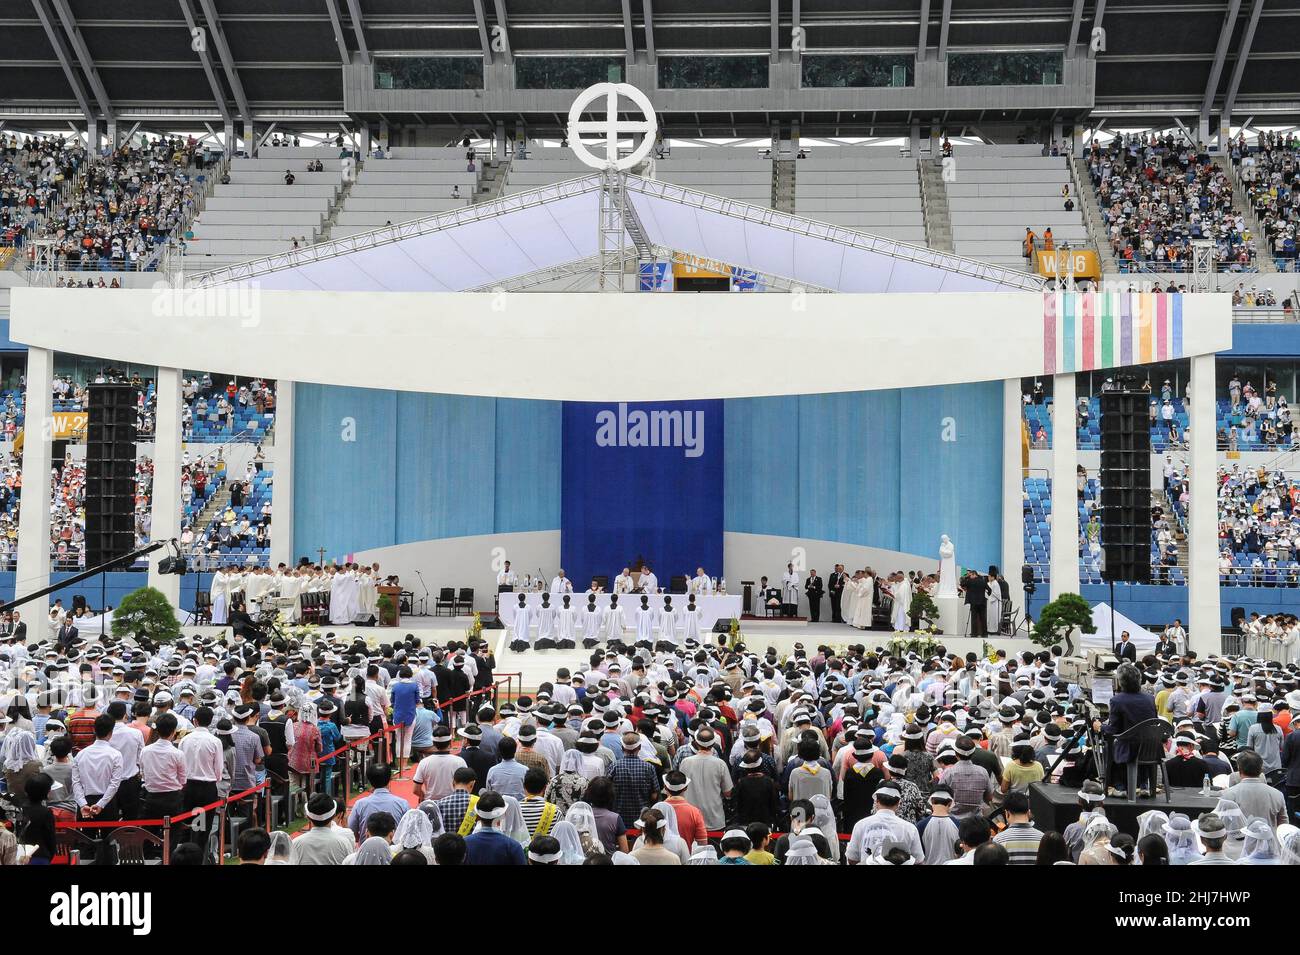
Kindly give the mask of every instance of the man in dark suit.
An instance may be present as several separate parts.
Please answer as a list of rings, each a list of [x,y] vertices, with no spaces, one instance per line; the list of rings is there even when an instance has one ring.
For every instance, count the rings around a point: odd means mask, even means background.
[[[66,613],[62,624],[59,629],[57,636],[57,641],[58,645],[66,649],[74,643],[78,636],[78,629],[73,625],[73,613]]]
[[[974,638],[983,638],[987,636],[987,597],[990,589],[986,578],[972,569],[961,579],[960,588],[964,595],[964,601],[969,608],[970,616],[970,636]]]
[[[825,590],[822,578],[818,576],[816,570],[812,568],[805,583],[805,592],[809,605],[810,622],[817,623],[820,619],[820,603]]]
[[[1136,646],[1130,640],[1130,635],[1128,631],[1122,631],[1120,641],[1115,648],[1115,652],[1117,657],[1120,662],[1128,662],[1136,664],[1137,659]]]
[[[1174,657],[1177,653],[1177,646],[1174,640],[1166,634],[1162,634],[1153,651],[1156,655],[1166,657]]]
[[[833,623],[844,623],[841,608],[842,593],[845,582],[845,574],[842,565],[836,564],[833,572],[829,578],[829,595]]]

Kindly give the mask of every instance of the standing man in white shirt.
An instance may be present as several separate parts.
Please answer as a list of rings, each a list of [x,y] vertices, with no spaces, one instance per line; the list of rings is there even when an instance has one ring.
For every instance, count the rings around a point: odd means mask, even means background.
[[[145,738],[139,729],[129,725],[130,711],[123,701],[115,701],[109,705],[107,712],[117,721],[108,742],[122,756],[122,775],[117,797],[117,806],[122,819],[139,818],[141,785],[139,757],[145,745]]]
[[[123,765],[121,754],[108,742],[117,723],[112,716],[106,713],[96,717],[94,726],[95,742],[78,753],[74,760],[76,770],[73,776],[74,796],[83,818],[110,821],[120,818],[116,797],[122,780]]]
[[[185,736],[179,745],[179,751],[184,760],[185,782],[183,790],[182,811],[186,811],[216,802],[218,794],[218,784],[222,778],[224,766],[223,744],[209,731],[215,714],[209,706],[200,706],[194,713],[194,730]]]
[[[179,815],[183,808],[183,791],[187,781],[185,758],[172,741],[177,727],[177,717],[173,713],[165,712],[155,721],[155,732],[158,738],[142,750],[140,759],[144,790],[142,806],[143,817],[148,819]]]

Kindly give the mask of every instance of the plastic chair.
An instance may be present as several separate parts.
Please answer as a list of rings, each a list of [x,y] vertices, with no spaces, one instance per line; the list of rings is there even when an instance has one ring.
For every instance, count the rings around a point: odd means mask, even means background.
[[[118,865],[161,865],[161,859],[146,859],[145,846],[152,846],[161,849],[163,840],[144,828],[127,826],[112,831],[108,839],[115,852]]]
[[[1172,802],[1165,761],[1165,745],[1174,733],[1174,726],[1161,718],[1152,718],[1129,728],[1113,739],[1117,743],[1121,742],[1132,745],[1134,755],[1126,765],[1127,775],[1127,797],[1129,802],[1135,802],[1139,768],[1147,766],[1158,767],[1160,780],[1163,785],[1167,802]]]

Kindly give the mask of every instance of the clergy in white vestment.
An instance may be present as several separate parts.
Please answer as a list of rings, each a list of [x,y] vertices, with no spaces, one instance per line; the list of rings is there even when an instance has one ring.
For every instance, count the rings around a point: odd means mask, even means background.
[[[624,567],[621,573],[616,576],[612,593],[617,594],[623,594],[630,593],[632,588],[632,578],[630,572],[630,568]]]
[[[561,606],[557,609],[556,630],[556,643],[561,648],[570,648],[576,645],[577,633],[578,611],[572,604],[572,595],[566,594],[561,597]]]
[[[330,622],[334,625],[348,625],[352,623],[357,613],[359,587],[357,577],[350,564],[341,569],[337,569],[330,584]]]
[[[851,626],[860,629],[869,629],[872,621],[872,612],[875,584],[875,578],[870,569],[862,572],[852,580],[846,583],[846,592],[852,589],[854,598],[851,618],[847,618]]]
[[[212,606],[211,617],[211,624],[224,627],[228,620],[228,607],[229,593],[228,588],[229,578],[224,569],[219,566],[211,579],[210,594]]]
[[[589,648],[603,640],[603,609],[596,601],[594,595],[588,595],[588,600],[581,613],[580,618],[583,643]]]
[[[696,574],[691,580],[689,592],[699,595],[707,595],[712,593],[712,585],[711,578],[706,575],[703,567],[698,567]]]
[[[378,619],[378,569],[362,568],[359,573],[358,586],[358,617],[363,621],[372,618]]]
[[[560,568],[557,574],[552,580],[550,586],[550,593],[557,596],[573,593],[573,587],[572,583],[566,575],[564,569]]]
[[[287,574],[283,575],[280,581],[279,588],[280,596],[292,601],[289,605],[290,620],[295,623],[300,620],[301,612],[299,599],[306,581],[305,577],[299,575],[296,571],[290,570]]]
[[[782,611],[784,616],[796,616],[799,600],[800,576],[795,570],[792,563],[787,563],[787,571],[782,578]]]
[[[531,630],[534,615],[533,610],[528,603],[526,594],[521,593],[517,596],[518,601],[510,628],[513,632],[512,644],[522,641],[530,646],[532,645]]]
[[[643,564],[639,584],[641,592],[647,594],[656,594],[658,591],[658,582],[657,578],[648,565]]]
[[[603,619],[603,628],[606,641],[613,640],[622,640],[626,626],[626,616],[624,607],[618,604],[618,595],[611,595],[610,605],[604,610]]]
[[[658,625],[662,639],[677,645],[677,622],[678,614],[672,604],[672,596],[665,596],[663,606],[660,610]]]
[[[908,614],[911,602],[912,592],[911,577],[900,572],[892,588],[893,602],[892,624],[895,631],[906,633],[909,629],[909,618]]]
[[[637,638],[637,643],[648,642],[653,645],[653,636],[660,610],[650,605],[650,595],[642,595],[640,604],[636,609],[635,614]]]

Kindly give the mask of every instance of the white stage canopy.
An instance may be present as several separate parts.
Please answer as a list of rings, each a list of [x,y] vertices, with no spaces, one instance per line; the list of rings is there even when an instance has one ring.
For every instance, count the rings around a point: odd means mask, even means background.
[[[437,292],[478,289],[597,256],[601,179],[593,175],[331,242],[327,242],[211,272],[199,278],[198,284],[208,286],[256,280],[263,289],[283,290]],[[798,286],[842,292],[961,292],[1041,290],[1044,282],[1036,276],[703,193],[665,182],[627,177],[627,196],[642,242],[773,276]],[[633,236],[626,237],[629,253],[635,255]]]
[[[1136,646],[1139,659],[1145,654],[1151,653],[1159,639],[1157,635],[1137,624],[1118,611],[1113,611],[1113,631],[1112,627],[1112,611],[1109,605],[1103,602],[1092,607],[1092,622],[1096,629],[1095,634],[1081,634],[1080,646],[1084,649],[1096,649],[1109,651],[1113,645],[1119,641],[1120,634],[1127,630],[1130,636],[1130,641]]]

